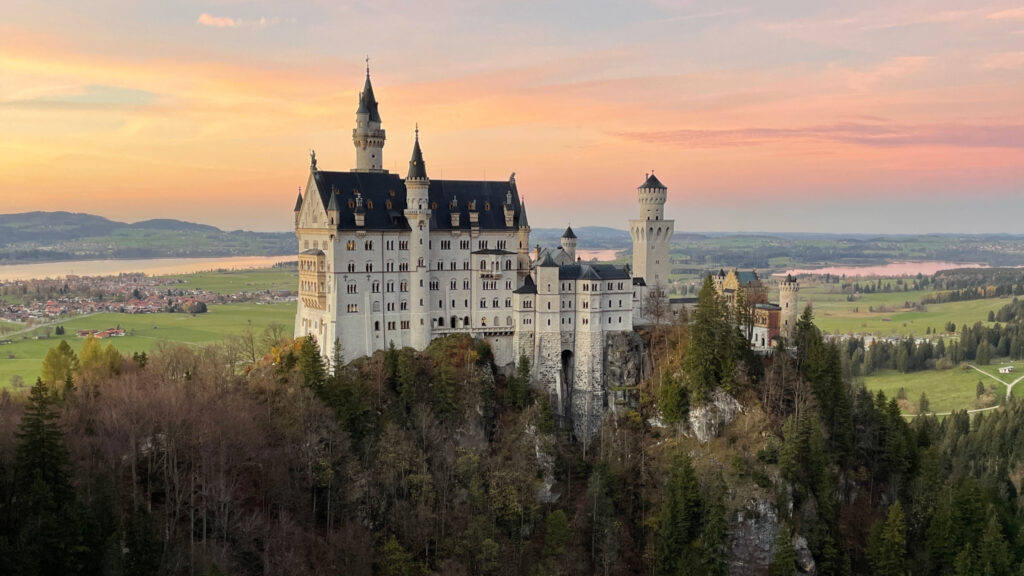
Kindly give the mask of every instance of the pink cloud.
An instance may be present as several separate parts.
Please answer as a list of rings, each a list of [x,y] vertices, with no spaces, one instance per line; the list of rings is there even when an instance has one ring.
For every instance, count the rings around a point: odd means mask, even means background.
[[[992,13],[987,16],[988,19],[998,20],[1005,19],[1024,19],[1024,8],[1015,8]]]
[[[227,17],[219,17],[213,16],[207,13],[203,13],[197,18],[197,23],[206,26],[218,28],[244,28],[261,29],[278,24],[281,20],[277,17],[268,18],[262,17],[256,20],[246,20]]]
[[[235,27],[238,25],[234,19],[229,17],[216,17],[206,13],[202,13],[197,20],[197,23],[207,26],[219,28],[226,27]]]
[[[1008,70],[1024,68],[1024,52],[1007,52],[1001,53],[990,54],[982,58],[980,65],[981,68],[987,70]]]

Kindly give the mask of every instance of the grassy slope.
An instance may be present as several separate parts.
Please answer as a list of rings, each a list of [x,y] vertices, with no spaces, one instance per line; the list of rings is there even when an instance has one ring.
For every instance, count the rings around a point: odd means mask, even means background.
[[[243,304],[211,306],[209,313],[193,316],[182,314],[157,314],[135,315],[107,313],[62,322],[69,334],[64,337],[78,352],[83,340],[73,335],[77,329],[104,329],[119,325],[129,331],[130,335],[110,340],[123,354],[152,350],[161,340],[194,344],[214,342],[229,334],[242,332],[250,321],[254,330],[259,331],[272,322],[279,322],[290,328],[294,323],[295,303],[269,305]],[[47,340],[19,340],[9,345],[0,346],[0,388],[9,386],[11,377],[17,373],[28,383],[32,383],[39,374],[42,361],[47,351],[58,343],[58,337]]]
[[[908,400],[916,405],[922,392],[927,394],[932,412],[948,412],[954,410],[975,408],[976,388],[978,381],[982,381],[986,388],[995,385],[1002,389],[996,381],[970,369],[953,368],[949,370],[931,370],[904,374],[890,370],[883,371],[865,379],[865,386],[872,391],[881,390],[889,397],[894,397],[902,386],[906,391]],[[1012,362],[1017,371],[1012,375],[999,375],[998,368],[1002,363],[978,367],[984,371],[1006,382],[1012,382],[1024,373],[1024,362]],[[1014,394],[1019,397],[1024,389],[1018,384],[1014,389]]]

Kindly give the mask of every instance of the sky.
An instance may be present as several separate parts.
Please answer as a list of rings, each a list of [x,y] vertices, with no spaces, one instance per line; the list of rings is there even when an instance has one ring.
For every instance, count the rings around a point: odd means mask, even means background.
[[[322,170],[349,170],[356,160],[350,133],[368,58],[385,131],[384,167],[405,176],[416,123],[429,175],[436,178],[505,180],[513,171],[534,227],[603,225],[624,228],[637,211],[636,188],[652,169],[669,190],[665,217],[676,219],[676,232],[747,231],[866,233],[985,232],[1023,233],[1024,193],[1024,2],[847,0],[559,2],[526,0],[292,1],[3,0],[0,22],[0,213],[67,209],[128,221],[173,217],[233,229],[289,231],[296,190],[305,185],[312,148]]]

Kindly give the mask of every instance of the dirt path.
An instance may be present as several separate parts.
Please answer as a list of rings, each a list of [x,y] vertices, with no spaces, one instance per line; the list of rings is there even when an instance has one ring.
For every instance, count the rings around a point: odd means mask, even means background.
[[[95,312],[86,314],[49,322],[38,324],[12,332],[7,333],[0,336],[5,339],[10,339],[21,334],[49,326],[55,326],[71,320],[76,320],[89,317],[98,314]]]

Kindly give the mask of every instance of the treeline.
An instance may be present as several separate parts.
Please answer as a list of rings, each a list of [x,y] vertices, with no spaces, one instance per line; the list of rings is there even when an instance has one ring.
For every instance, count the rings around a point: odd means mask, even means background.
[[[1014,268],[972,268],[940,271],[933,276],[934,287],[939,291],[922,299],[922,304],[951,302],[1024,295],[1024,271]]]

